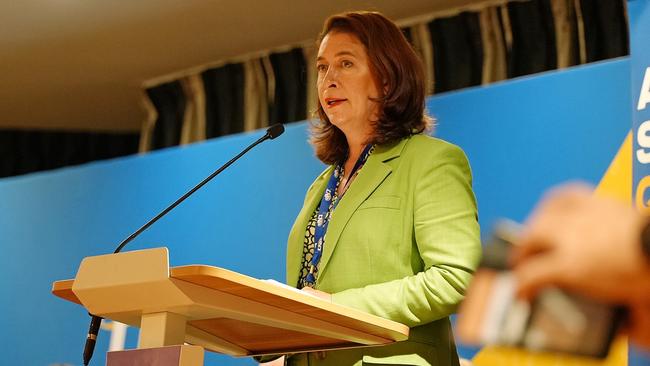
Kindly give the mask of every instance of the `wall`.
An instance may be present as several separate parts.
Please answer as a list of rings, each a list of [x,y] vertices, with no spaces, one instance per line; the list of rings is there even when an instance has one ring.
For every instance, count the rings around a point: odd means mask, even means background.
[[[108,253],[125,237],[260,134],[254,133],[226,137],[200,144],[56,171],[0,180],[0,242],[4,251],[0,258],[0,286],[4,293],[0,301],[0,342],[3,346],[3,359],[22,365],[79,364],[89,318],[82,308],[56,298],[49,293],[52,280],[73,278],[78,264],[84,256]],[[485,234],[494,220],[501,215],[522,221],[545,188],[568,179],[581,179],[596,184],[601,178],[630,128],[629,59],[620,59],[433,97],[428,100],[428,107],[438,119],[437,135],[464,147],[472,164],[481,225]],[[201,263],[224,267],[256,277],[283,280],[286,235],[301,205],[305,189],[324,166],[315,159],[306,141],[306,123],[290,125],[284,136],[259,147],[184,203],[126,248],[133,249],[165,245],[169,247],[172,265]],[[210,355],[207,364],[233,365],[252,364],[249,360],[238,360]],[[108,340],[107,334],[102,332],[93,365],[102,365]],[[129,333],[130,347],[135,345],[135,331]],[[472,350],[461,348],[463,355],[469,356]]]

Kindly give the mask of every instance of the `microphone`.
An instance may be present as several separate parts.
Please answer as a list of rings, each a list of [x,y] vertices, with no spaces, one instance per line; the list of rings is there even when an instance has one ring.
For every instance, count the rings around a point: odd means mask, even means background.
[[[267,135],[269,139],[274,139],[279,136],[284,132],[284,126],[281,124],[275,124],[273,125],[267,129],[265,137]]]
[[[281,124],[274,124],[268,128],[263,136],[248,146],[241,152],[211,174],[166,208],[121,242],[113,253],[119,253],[125,246],[162,217],[181,203],[191,195],[206,184],[213,178],[231,165],[250,150],[259,144],[267,140],[271,140],[280,136],[284,131],[284,126]],[[102,318],[98,316],[90,314],[91,318],[90,326],[85,345],[83,355],[83,360],[84,366],[88,365],[93,354],[100,325]]]

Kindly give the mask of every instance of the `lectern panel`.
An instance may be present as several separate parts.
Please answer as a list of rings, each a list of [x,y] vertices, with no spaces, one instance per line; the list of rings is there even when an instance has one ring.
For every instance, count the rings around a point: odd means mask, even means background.
[[[57,296],[82,305],[91,313],[137,327],[142,327],[143,334],[160,331],[142,320],[157,313],[168,314],[187,326],[172,331],[170,336],[174,343],[188,342],[212,351],[238,356],[244,356],[381,345],[408,339],[409,329],[404,325],[321,299],[285,285],[257,279],[217,267],[196,265],[168,268],[167,250],[162,248],[85,258],[77,279],[54,282],[52,292]],[[116,280],[112,280],[116,268],[121,273]]]
[[[316,335],[264,326],[257,324],[225,318],[214,318],[188,322],[193,326],[217,337],[236,344],[246,349],[255,354],[272,352],[280,350],[294,351],[302,349],[324,348],[333,348],[356,345],[348,342]]]

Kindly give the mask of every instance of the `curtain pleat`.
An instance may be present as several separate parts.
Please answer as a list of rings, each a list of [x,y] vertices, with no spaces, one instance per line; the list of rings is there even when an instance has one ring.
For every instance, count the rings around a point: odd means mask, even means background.
[[[158,118],[158,113],[155,107],[146,93],[147,92],[143,92],[140,98],[140,103],[145,113],[145,117],[143,121],[141,131],[139,144],[138,151],[140,153],[144,153],[151,150],[153,141],[153,133],[155,126],[156,121]]]
[[[477,13],[464,12],[454,17],[437,19],[429,23],[433,52],[435,81],[434,92],[438,93],[471,86],[480,85],[482,80],[483,56],[479,18]]]
[[[268,125],[268,109],[267,86],[264,70],[261,59],[251,59],[244,63],[245,84],[244,91],[244,130],[249,131],[261,128]]]
[[[494,7],[490,7],[480,11],[479,16],[483,49],[483,59],[482,84],[487,84],[506,79],[507,75],[506,48],[505,39],[503,33],[503,29],[499,20],[498,8]]]
[[[510,61],[509,78],[551,70],[557,68],[557,57],[553,14],[549,0],[530,0],[525,2],[512,2],[507,4],[512,36],[512,48],[509,54]]]
[[[221,67],[208,70],[201,74],[205,91],[206,105],[205,111],[206,119],[206,137],[211,138],[241,132],[244,130],[244,68],[242,63],[228,64]]]
[[[584,33],[586,48],[586,62],[592,62],[626,55],[629,53],[628,34],[628,29],[625,3],[621,1],[587,0],[580,0],[580,5],[582,13],[582,20],[584,24]]]
[[[305,63],[306,61],[306,75],[307,79],[306,92],[306,118],[309,119],[315,118],[315,114],[318,108],[319,103],[317,89],[317,72],[316,65],[317,53],[318,51],[315,46],[312,46],[303,48]]]
[[[185,97],[181,83],[178,81],[173,81],[146,90],[147,94],[158,113],[153,132],[151,147],[153,149],[157,149],[174,146],[180,144],[180,137],[184,114],[185,104]]]
[[[410,27],[410,33],[412,37],[411,45],[412,44],[416,52],[422,61],[425,73],[425,81],[426,95],[432,94],[434,89],[433,60],[433,56],[431,42],[431,37],[427,25],[423,23]]]
[[[264,73],[264,75],[266,82],[266,88],[267,110],[267,121],[266,119],[267,126],[272,124],[271,119],[271,106],[275,105],[276,85],[276,79],[272,64],[269,56],[265,56],[260,59]]]
[[[269,56],[275,78],[275,95],[269,110],[269,124],[293,122],[306,119],[306,87],[307,83],[306,78],[306,64],[303,53],[302,48],[295,48],[287,52],[279,53],[274,53]]]
[[[551,4],[555,26],[555,30],[557,57],[557,68],[560,69],[576,65],[579,63],[579,46],[577,24],[577,19],[575,13],[575,9],[573,0],[551,0]]]
[[[186,106],[184,110],[183,124],[182,125],[180,143],[181,145],[206,140],[206,115],[205,110],[206,106],[205,95],[202,80],[199,75],[192,75],[182,79],[181,82],[186,99]]]

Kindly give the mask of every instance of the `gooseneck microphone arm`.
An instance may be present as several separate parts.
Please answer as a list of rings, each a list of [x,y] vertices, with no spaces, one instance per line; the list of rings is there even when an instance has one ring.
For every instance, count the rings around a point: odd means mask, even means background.
[[[217,175],[227,168],[247,152],[262,142],[268,139],[273,139],[284,132],[284,127],[280,124],[276,124],[267,130],[266,134],[250,145],[241,152],[210,175],[170,205],[132,234],[121,242],[119,246],[115,249],[114,253],[120,252],[124,246],[134,239],[149,227],[177,206],[196,191],[202,187]]]
[[[138,236],[144,231],[194,193],[253,148],[259,144],[269,139],[273,139],[281,135],[284,131],[284,126],[281,124],[275,124],[267,129],[266,134],[247,147],[241,152],[211,174],[166,208],[121,242],[113,253],[118,253],[130,242]],[[91,314],[91,321],[84,349],[83,358],[84,366],[88,365],[92,356],[102,318]]]

